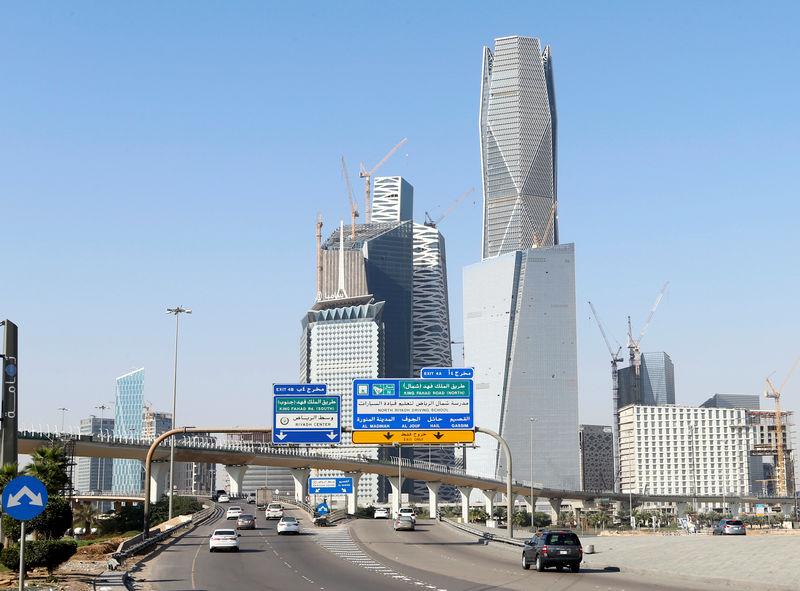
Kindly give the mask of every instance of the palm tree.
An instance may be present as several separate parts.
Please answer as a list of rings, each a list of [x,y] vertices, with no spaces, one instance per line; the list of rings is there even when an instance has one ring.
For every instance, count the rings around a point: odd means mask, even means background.
[[[58,494],[69,482],[67,471],[69,460],[66,454],[64,447],[56,445],[49,447],[42,447],[34,451],[31,455],[31,463],[25,467],[24,472],[28,475],[35,477],[42,481],[49,495]]]
[[[86,534],[91,534],[92,527],[94,520],[98,513],[98,510],[90,503],[82,503],[73,509],[73,526],[82,523],[84,524],[86,530]]]
[[[15,462],[11,462],[3,465],[0,469],[0,491],[13,479],[20,475],[18,468],[18,464]]]

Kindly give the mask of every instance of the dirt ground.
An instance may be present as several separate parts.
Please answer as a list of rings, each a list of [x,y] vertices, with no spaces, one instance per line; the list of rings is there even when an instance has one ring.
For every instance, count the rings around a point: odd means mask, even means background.
[[[25,579],[26,585],[35,585],[41,589],[51,589],[55,591],[94,591],[94,576],[105,572],[108,558],[125,538],[118,538],[80,547],[70,560],[57,569],[51,580],[46,569],[38,568],[28,572]],[[9,572],[0,573],[0,589],[16,588],[18,584],[17,573]]]

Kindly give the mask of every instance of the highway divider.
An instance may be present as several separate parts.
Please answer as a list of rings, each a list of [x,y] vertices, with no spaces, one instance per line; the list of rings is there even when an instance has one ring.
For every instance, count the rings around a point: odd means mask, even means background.
[[[448,518],[440,516],[439,519],[450,526],[487,541],[494,541],[521,547],[525,545],[524,541],[503,536],[480,529],[480,528],[454,521]]]

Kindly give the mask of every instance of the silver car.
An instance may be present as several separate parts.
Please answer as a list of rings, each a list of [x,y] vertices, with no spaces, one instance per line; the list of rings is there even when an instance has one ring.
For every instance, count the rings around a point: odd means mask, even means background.
[[[399,515],[394,521],[394,530],[397,531],[401,530],[412,531],[415,529],[415,525],[414,521],[411,516],[403,515]]]
[[[742,521],[733,519],[721,519],[715,526],[713,530],[713,535],[746,535],[746,531],[744,523]]]

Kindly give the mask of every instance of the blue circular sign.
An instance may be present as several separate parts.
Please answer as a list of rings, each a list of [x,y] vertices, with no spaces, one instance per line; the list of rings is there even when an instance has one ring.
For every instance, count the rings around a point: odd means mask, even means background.
[[[329,513],[329,508],[327,504],[325,503],[320,503],[316,508],[317,513],[321,515],[325,515],[325,514]]]
[[[12,377],[16,375],[17,371],[16,365],[12,364],[10,364],[5,367],[5,371],[8,376]]]
[[[22,521],[29,520],[39,515],[47,505],[48,497],[47,491],[43,483],[35,477],[27,476],[20,476],[10,481],[2,491],[2,505],[6,513],[13,518]]]

